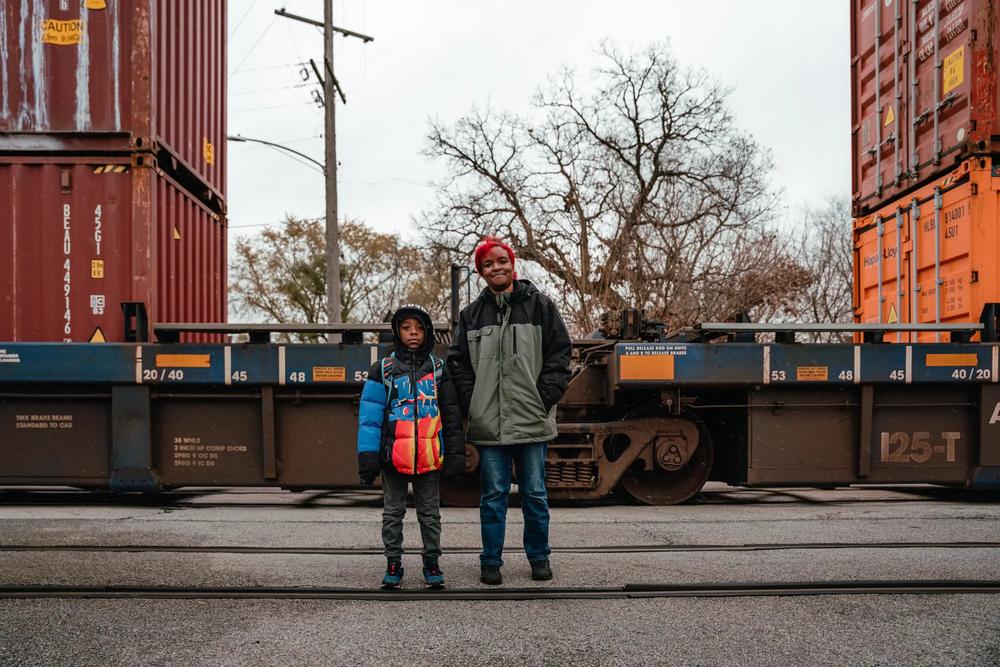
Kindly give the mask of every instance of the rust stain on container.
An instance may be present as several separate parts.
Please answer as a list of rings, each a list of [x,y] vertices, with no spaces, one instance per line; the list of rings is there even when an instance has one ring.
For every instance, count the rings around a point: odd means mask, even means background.
[[[226,221],[190,196],[166,175],[151,168],[132,166],[129,158],[32,157],[0,157],[0,242],[9,261],[0,262],[0,341],[88,341],[99,326],[109,341],[123,340],[123,318],[120,303],[126,301],[145,302],[151,322],[224,322],[226,318]],[[186,336],[187,341],[218,340],[218,336]],[[184,231],[181,241],[174,240],[169,232],[174,226]]]
[[[999,134],[997,70],[1000,40],[997,35],[998,9],[994,0],[851,0],[852,149],[852,179],[855,216],[863,216],[947,171],[970,155],[990,153],[992,137]]]
[[[5,2],[0,9],[0,132],[14,133],[0,141],[3,148],[49,152],[65,150],[165,150],[212,189],[220,199],[225,200],[226,0],[109,0],[102,2],[35,0],[31,2]]]

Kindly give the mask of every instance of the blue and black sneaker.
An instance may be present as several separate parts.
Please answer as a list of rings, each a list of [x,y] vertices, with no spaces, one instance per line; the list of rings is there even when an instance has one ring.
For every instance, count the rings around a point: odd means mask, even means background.
[[[440,589],[444,588],[444,575],[436,560],[431,561],[425,561],[423,569],[423,574],[427,589]]]
[[[403,567],[400,561],[396,560],[389,560],[385,574],[382,581],[381,588],[384,590],[394,590],[400,587],[404,571]]]

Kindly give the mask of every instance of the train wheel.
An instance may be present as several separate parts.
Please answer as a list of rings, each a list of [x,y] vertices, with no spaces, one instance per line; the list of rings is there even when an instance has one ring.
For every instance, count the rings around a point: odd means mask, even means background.
[[[714,457],[713,447],[706,430],[699,425],[699,436],[697,445],[686,461],[677,444],[669,441],[658,441],[650,444],[633,466],[622,475],[619,484],[630,496],[639,502],[650,505],[670,505],[682,503],[697,494],[706,482],[711,471]]]
[[[480,499],[479,474],[479,457],[478,450],[473,446],[467,444],[465,452],[466,456],[466,474],[459,479],[449,479],[442,476],[440,486],[440,498],[442,505],[453,507],[478,507]]]

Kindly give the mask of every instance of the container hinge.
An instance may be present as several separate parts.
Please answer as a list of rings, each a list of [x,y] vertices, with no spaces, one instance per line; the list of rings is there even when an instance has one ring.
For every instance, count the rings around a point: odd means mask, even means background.
[[[940,110],[945,108],[953,103],[956,98],[955,93],[948,93],[937,105],[937,109]]]
[[[970,283],[977,283],[979,280],[979,272],[974,270],[971,273]]]

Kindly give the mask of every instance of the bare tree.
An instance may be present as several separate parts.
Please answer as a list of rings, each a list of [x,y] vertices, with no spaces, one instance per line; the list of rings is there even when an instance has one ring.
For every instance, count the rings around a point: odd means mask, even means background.
[[[235,314],[240,317],[281,322],[323,323],[327,320],[325,308],[325,233],[322,219],[298,219],[288,215],[279,227],[265,229],[255,236],[238,239],[230,269],[232,305]],[[341,304],[343,321],[379,322],[402,302],[409,300],[416,287],[426,283],[426,252],[400,241],[395,235],[376,232],[360,221],[349,220],[341,225]]]
[[[796,301],[794,311],[796,318],[803,321],[845,323],[851,322],[853,318],[853,259],[850,202],[846,197],[830,197],[822,208],[807,208],[803,213],[801,227],[803,231],[798,246],[798,254],[802,259],[811,279]],[[836,340],[841,337],[829,336],[823,340]]]
[[[702,72],[680,67],[662,43],[638,53],[625,53],[606,43],[586,87],[569,68],[550,80],[533,98],[532,111],[524,116],[476,110],[449,126],[432,122],[425,153],[445,161],[451,171],[440,185],[438,203],[421,217],[422,227],[442,249],[466,254],[484,233],[498,233],[510,242],[521,259],[536,265],[562,298],[566,315],[579,332],[594,329],[603,311],[638,306],[673,325],[721,317],[735,310],[782,308],[809,278],[770,227],[777,199],[767,180],[772,167],[768,153],[736,128],[725,102],[728,92]]]

